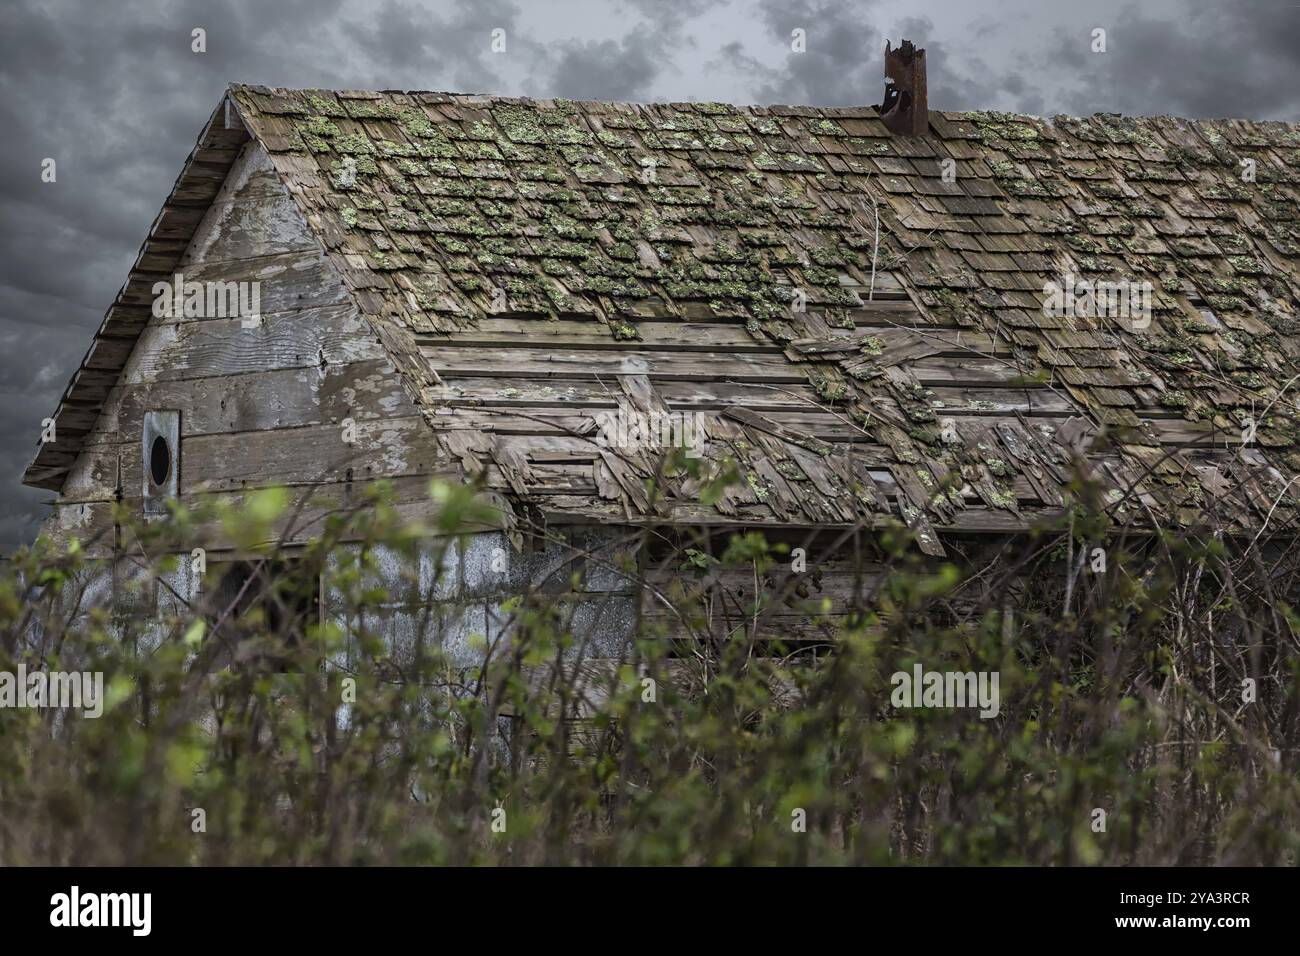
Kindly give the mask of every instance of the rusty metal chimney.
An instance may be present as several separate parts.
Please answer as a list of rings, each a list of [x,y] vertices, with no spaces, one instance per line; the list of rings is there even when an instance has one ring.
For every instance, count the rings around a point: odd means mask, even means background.
[[[886,80],[885,100],[878,109],[888,130],[898,135],[923,136],[928,132],[928,104],[925,50],[916,48],[911,41],[903,40],[901,46],[894,51],[887,40],[883,73]]]

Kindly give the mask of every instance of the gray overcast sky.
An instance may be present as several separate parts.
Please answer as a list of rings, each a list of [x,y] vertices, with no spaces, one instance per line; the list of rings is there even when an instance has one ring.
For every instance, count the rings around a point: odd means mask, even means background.
[[[529,0],[4,0],[0,32],[0,315],[0,550],[30,540],[52,494],[21,487],[21,473],[34,453],[41,419],[50,414],[119,286],[205,120],[230,81],[296,87],[418,89],[615,100],[711,100],[745,103],[869,104],[880,101],[884,39],[910,38],[928,50],[931,108],[1013,110],[1041,115],[1110,112],[1300,120],[1300,0],[1090,0]],[[57,160],[57,183],[42,184],[39,173],[45,156]],[[1090,52],[1091,30],[1107,29],[1107,53]],[[790,35],[795,28],[806,30],[807,52],[791,53]],[[191,30],[206,29],[207,53],[191,53]],[[491,34],[506,30],[506,52],[491,52]]]

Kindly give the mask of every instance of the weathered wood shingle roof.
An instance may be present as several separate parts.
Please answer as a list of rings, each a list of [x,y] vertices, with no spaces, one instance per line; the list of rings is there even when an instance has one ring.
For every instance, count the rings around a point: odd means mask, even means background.
[[[1042,120],[1001,114],[932,112],[928,137],[891,136],[872,109],[740,108],[716,104],[631,105],[416,93],[297,91],[234,86],[230,102],[263,146],[452,455],[491,483],[547,511],[601,519],[636,518],[656,509],[644,493],[656,457],[600,446],[595,417],[622,401],[642,410],[703,411],[709,461],[736,460],[744,480],[717,504],[702,504],[688,475],[667,476],[668,511],[683,518],[811,523],[856,521],[862,514],[903,516],[933,548],[934,527],[1012,528],[1061,505],[1075,453],[1082,451],[1124,515],[1179,524],[1211,509],[1246,527],[1290,509],[1289,480],[1300,470],[1295,391],[1300,264],[1300,128],[1290,124],[1112,118]],[[1152,283],[1150,326],[1044,312],[1044,284],[1069,278]]]

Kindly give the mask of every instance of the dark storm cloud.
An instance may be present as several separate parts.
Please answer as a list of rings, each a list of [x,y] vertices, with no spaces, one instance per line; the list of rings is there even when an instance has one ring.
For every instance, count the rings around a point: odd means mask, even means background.
[[[370,10],[338,0],[289,0],[254,4],[209,0],[94,3],[6,0],[0,20],[0,123],[7,133],[0,163],[0,425],[0,550],[30,539],[51,494],[21,487],[21,473],[34,454],[43,417],[50,415],[122,281],[201,127],[231,80],[289,86],[492,88],[498,85],[488,65],[490,30],[495,24],[515,33],[516,7],[501,0],[442,5],[436,14],[392,3]],[[40,182],[41,161],[48,156],[56,161],[57,182]],[[191,52],[191,30],[206,29],[206,53]],[[529,46],[523,37],[510,36],[522,51]]]
[[[636,10],[648,19],[679,23],[697,17],[713,7],[726,4],[727,0],[623,0],[623,5]]]
[[[1017,100],[1018,108],[1032,112],[1042,103],[1037,94],[1027,91],[1023,80],[1015,71],[991,69],[975,52],[979,47],[968,34],[957,35],[964,48],[960,66],[952,54],[954,45],[939,36],[933,22],[925,17],[906,17],[892,21],[883,16],[884,4],[857,0],[762,0],[759,8],[769,35],[789,49],[794,29],[805,30],[806,48],[802,53],[791,49],[776,68],[755,60],[740,44],[729,44],[722,49],[722,59],[734,69],[751,76],[757,102],[826,105],[860,105],[877,103],[883,98],[883,51],[887,37],[896,43],[905,38],[926,49],[930,106],[955,110],[985,108],[1007,93]]]
[[[517,28],[518,6],[505,0],[482,0],[441,7],[385,0],[371,11],[348,16],[356,51],[364,57],[365,74],[373,78],[363,85],[394,89],[428,89],[433,78],[438,78],[442,89],[460,92],[502,92],[500,68],[512,62],[512,58],[537,59],[544,53],[538,44]],[[492,30],[504,30],[504,48],[499,52],[492,52]]]
[[[562,47],[553,74],[553,95],[577,99],[597,99],[621,101],[647,99],[653,81],[675,51],[664,34],[642,24],[619,41],[607,40],[566,43]]]
[[[956,44],[940,37],[934,23],[926,18],[903,18],[891,33],[896,38],[908,38],[926,50],[929,101],[932,108],[947,110],[966,110],[985,109],[1002,100],[1013,102],[1016,110],[1032,114],[1039,114],[1044,106],[1040,91],[1031,87],[1015,69],[1005,65],[998,68],[987,62],[980,52],[986,48],[963,33],[956,34]],[[879,64],[883,73],[883,58]]]
[[[1107,52],[1091,52],[1091,28],[1055,32],[1051,53],[1041,61],[1044,68],[1054,63],[1068,70],[1071,80],[1064,110],[1072,113],[1119,112],[1134,114],[1162,113],[1182,116],[1296,120],[1300,115],[1300,5],[1296,0],[1254,0],[1248,3],[1223,3],[1212,0],[1191,0],[1178,20],[1171,22],[1152,18],[1139,7],[1130,7],[1114,20],[1098,17],[1095,25],[1106,29]]]
[[[778,103],[810,103],[820,105],[858,105],[871,102],[883,89],[880,54],[872,55],[867,51],[883,50],[884,36],[873,25],[873,4],[848,0],[795,0],[763,0],[759,5],[760,15],[773,36],[788,49],[782,69],[768,72],[756,90],[758,101]],[[792,50],[795,29],[804,31],[805,50],[801,53]]]
[[[655,81],[666,74],[707,73],[700,65],[699,17],[709,12],[742,4],[741,0],[621,0],[615,8],[638,12],[642,19],[632,24],[620,38],[562,40],[553,44],[549,56],[550,95],[572,98],[623,101],[644,101],[663,97],[655,94]],[[692,91],[685,99],[708,99],[707,92]]]

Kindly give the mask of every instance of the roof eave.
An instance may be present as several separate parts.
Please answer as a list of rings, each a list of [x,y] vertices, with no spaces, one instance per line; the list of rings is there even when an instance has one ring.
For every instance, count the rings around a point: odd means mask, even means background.
[[[205,124],[170,193],[151,226],[130,273],[107,312],[87,352],[66,387],[53,416],[53,441],[42,442],[36,456],[25,470],[22,481],[26,486],[60,492],[109,394],[150,317],[151,289],[155,282],[171,276],[245,143],[251,138],[233,98],[227,93]]]

